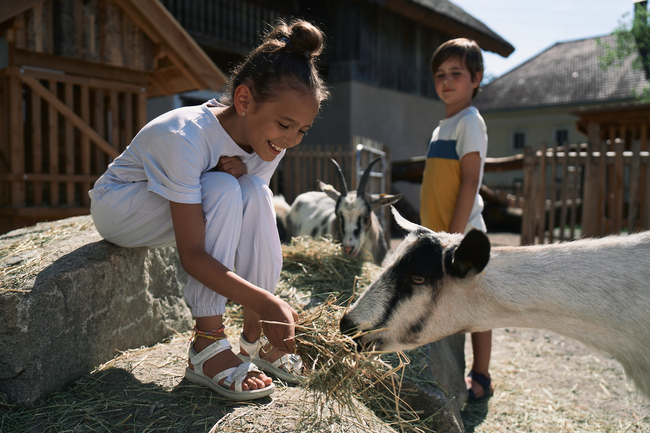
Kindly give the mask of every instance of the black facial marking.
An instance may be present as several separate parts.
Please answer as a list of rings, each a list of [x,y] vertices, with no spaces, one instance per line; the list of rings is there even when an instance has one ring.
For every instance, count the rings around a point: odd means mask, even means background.
[[[319,230],[319,227],[317,226],[313,228],[311,232],[311,237],[316,238],[318,234]]]
[[[423,329],[427,319],[427,316],[421,316],[410,326],[409,331],[409,335],[406,336],[406,343],[415,343],[419,340],[419,336]]]
[[[387,286],[394,287],[393,295],[378,326],[382,327],[388,322],[391,316],[401,302],[408,300],[413,294],[415,289],[420,290],[430,290],[431,302],[435,301],[439,292],[438,283],[444,278],[444,269],[442,268],[443,248],[438,242],[429,236],[420,236],[413,244],[401,257],[386,270],[386,276],[390,276]],[[421,285],[416,285],[411,278],[415,275],[425,278],[425,283]]]

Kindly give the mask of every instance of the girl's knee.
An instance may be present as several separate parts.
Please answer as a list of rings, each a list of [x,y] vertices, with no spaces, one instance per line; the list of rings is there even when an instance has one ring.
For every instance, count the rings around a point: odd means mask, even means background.
[[[240,184],[235,177],[229,174],[221,172],[206,172],[201,177],[202,201],[204,209],[213,207],[214,205],[228,203],[236,204],[241,203],[242,194]]]
[[[272,197],[272,192],[266,183],[260,177],[252,175],[244,175],[237,179],[240,185],[241,195],[244,202],[259,203],[270,201]]]

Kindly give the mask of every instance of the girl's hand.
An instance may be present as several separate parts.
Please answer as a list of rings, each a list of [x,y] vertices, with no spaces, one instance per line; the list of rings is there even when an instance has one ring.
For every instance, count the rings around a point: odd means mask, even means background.
[[[288,303],[273,295],[271,300],[260,313],[260,317],[265,335],[273,347],[285,353],[295,353],[295,323],[298,319],[298,314]],[[278,323],[267,323],[269,322],[280,322]]]
[[[230,174],[236,178],[238,178],[244,174],[247,174],[247,170],[246,167],[240,159],[235,156],[233,157],[221,156],[215,170]]]

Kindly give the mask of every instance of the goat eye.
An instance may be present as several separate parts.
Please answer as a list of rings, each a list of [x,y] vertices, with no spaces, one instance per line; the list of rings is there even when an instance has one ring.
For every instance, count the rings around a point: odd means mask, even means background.
[[[426,279],[425,278],[420,276],[414,276],[416,275],[412,276],[412,280],[414,284],[420,285],[425,283]]]

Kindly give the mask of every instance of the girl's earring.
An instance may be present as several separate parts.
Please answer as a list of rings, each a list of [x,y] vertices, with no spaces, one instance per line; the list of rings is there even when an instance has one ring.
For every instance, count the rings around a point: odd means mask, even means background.
[[[242,116],[246,115],[245,114],[244,110],[243,112],[242,110]]]

